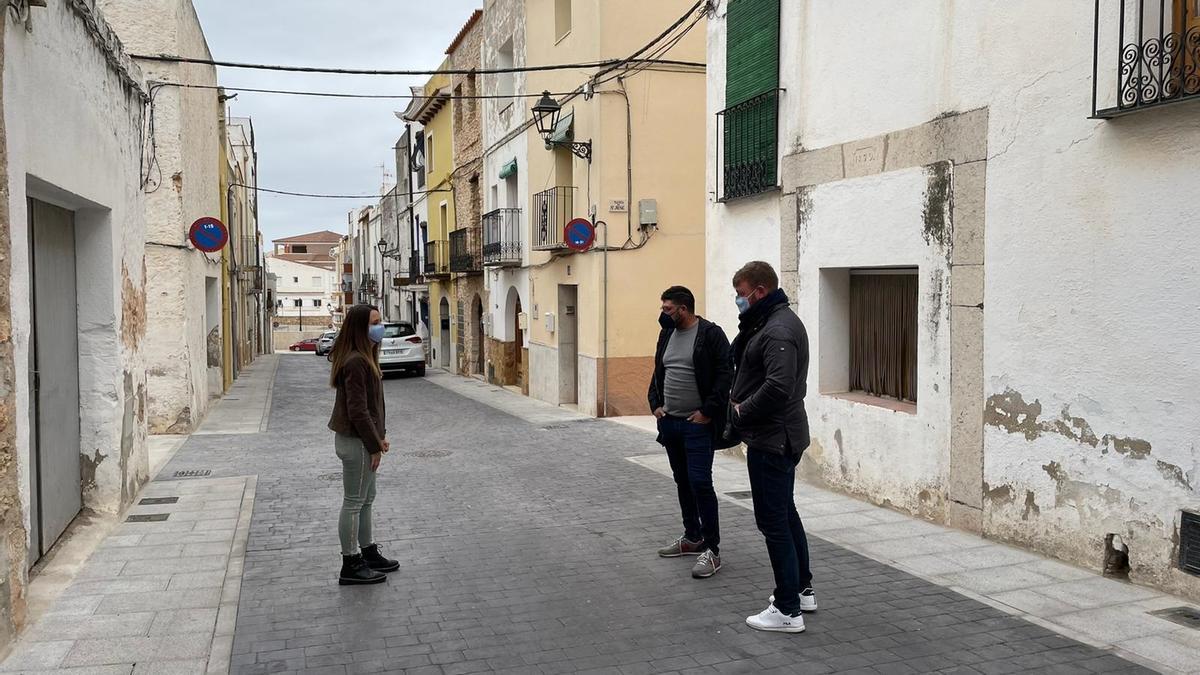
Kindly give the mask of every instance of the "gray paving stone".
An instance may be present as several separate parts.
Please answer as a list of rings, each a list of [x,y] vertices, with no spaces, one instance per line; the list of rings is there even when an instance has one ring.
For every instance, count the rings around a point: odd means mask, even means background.
[[[133,668],[133,675],[203,675],[207,670],[208,661],[204,659],[163,661],[139,663]]]
[[[24,638],[35,641],[75,640],[93,638],[132,637],[146,635],[155,616],[152,612],[97,616],[61,614],[43,616],[30,630]]]
[[[106,665],[131,662],[142,663],[153,661],[170,661],[206,658],[211,642],[211,635],[175,635],[164,637],[134,637],[86,640],[77,641],[62,662],[64,666]]]
[[[809,632],[792,636],[758,633],[743,625],[745,617],[762,609],[773,586],[765,549],[749,510],[722,503],[724,570],[703,582],[689,578],[689,561],[660,560],[653,552],[680,529],[672,481],[625,459],[662,451],[643,431],[566,415],[546,416],[531,402],[504,399],[513,416],[473,400],[497,395],[484,386],[469,399],[417,377],[386,381],[392,450],[380,466],[374,538],[403,565],[385,584],[367,588],[338,587],[337,511],[340,501],[339,466],[325,422],[332,399],[322,361],[283,358],[278,372],[268,429],[259,435],[193,435],[164,471],[210,468],[216,478],[255,475],[258,480],[240,584],[231,665],[233,674],[286,671],[450,673],[671,672],[717,673],[934,672],[983,672],[1022,657],[1029,667],[1139,668],[1102,651],[1060,639],[1051,632],[813,536],[810,545],[822,611],[807,618]],[[938,556],[950,566],[938,573],[961,573],[989,562],[963,550],[973,541],[922,523],[872,521],[855,530],[861,542]],[[165,532],[143,534],[140,546],[181,546],[180,553],[223,558],[233,537],[197,527],[168,539]],[[1067,571],[1032,568],[993,576],[1002,590],[1053,580]],[[215,609],[218,597],[163,590],[143,603],[161,611],[168,594]],[[242,492],[234,485],[224,495],[204,494],[208,506],[236,509]],[[825,499],[808,502],[828,519],[859,511]],[[202,492],[196,482],[180,481],[181,508],[192,509]],[[101,612],[136,602],[120,594],[105,599]]]

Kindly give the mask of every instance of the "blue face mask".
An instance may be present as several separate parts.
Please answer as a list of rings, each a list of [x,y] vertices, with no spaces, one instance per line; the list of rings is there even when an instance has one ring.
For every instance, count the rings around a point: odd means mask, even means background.
[[[369,339],[374,343],[377,344],[381,343],[382,339],[384,338],[385,328],[384,324],[380,323],[369,326],[368,335]]]
[[[740,296],[735,296],[735,302],[739,310],[739,314],[743,314],[747,312],[750,308],[751,304],[748,298]]]

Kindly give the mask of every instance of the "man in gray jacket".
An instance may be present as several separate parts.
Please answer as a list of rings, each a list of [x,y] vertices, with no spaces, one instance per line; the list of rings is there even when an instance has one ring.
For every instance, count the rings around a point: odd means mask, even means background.
[[[795,469],[810,441],[808,423],[804,403],[809,356],[806,328],[790,307],[787,295],[779,288],[778,275],[767,262],[748,262],[733,278],[740,314],[738,335],[732,345],[735,369],[731,395],[732,425],[748,448],[747,460],[756,524],[765,538],[775,580],[775,589],[767,609],[746,619],[749,626],[759,630],[796,633],[805,631],[802,611],[816,611],[806,536],[794,502]]]

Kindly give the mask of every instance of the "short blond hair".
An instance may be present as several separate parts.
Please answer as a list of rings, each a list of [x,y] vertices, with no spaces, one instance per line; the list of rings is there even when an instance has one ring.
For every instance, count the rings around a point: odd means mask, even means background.
[[[746,264],[733,276],[732,283],[735,287],[744,282],[748,282],[754,287],[761,286],[772,292],[779,287],[778,275],[769,263],[761,261],[753,261]]]

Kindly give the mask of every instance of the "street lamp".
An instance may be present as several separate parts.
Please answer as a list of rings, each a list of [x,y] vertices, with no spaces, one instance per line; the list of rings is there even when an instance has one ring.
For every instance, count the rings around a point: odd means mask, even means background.
[[[388,243],[385,238],[381,238],[376,245],[377,249],[381,256],[384,256],[388,248]]]
[[[592,148],[591,142],[559,141],[551,140],[560,120],[561,112],[561,105],[551,96],[549,91],[545,90],[542,96],[532,108],[536,128],[548,147],[553,146],[560,146],[568,148],[574,155],[591,163]]]

